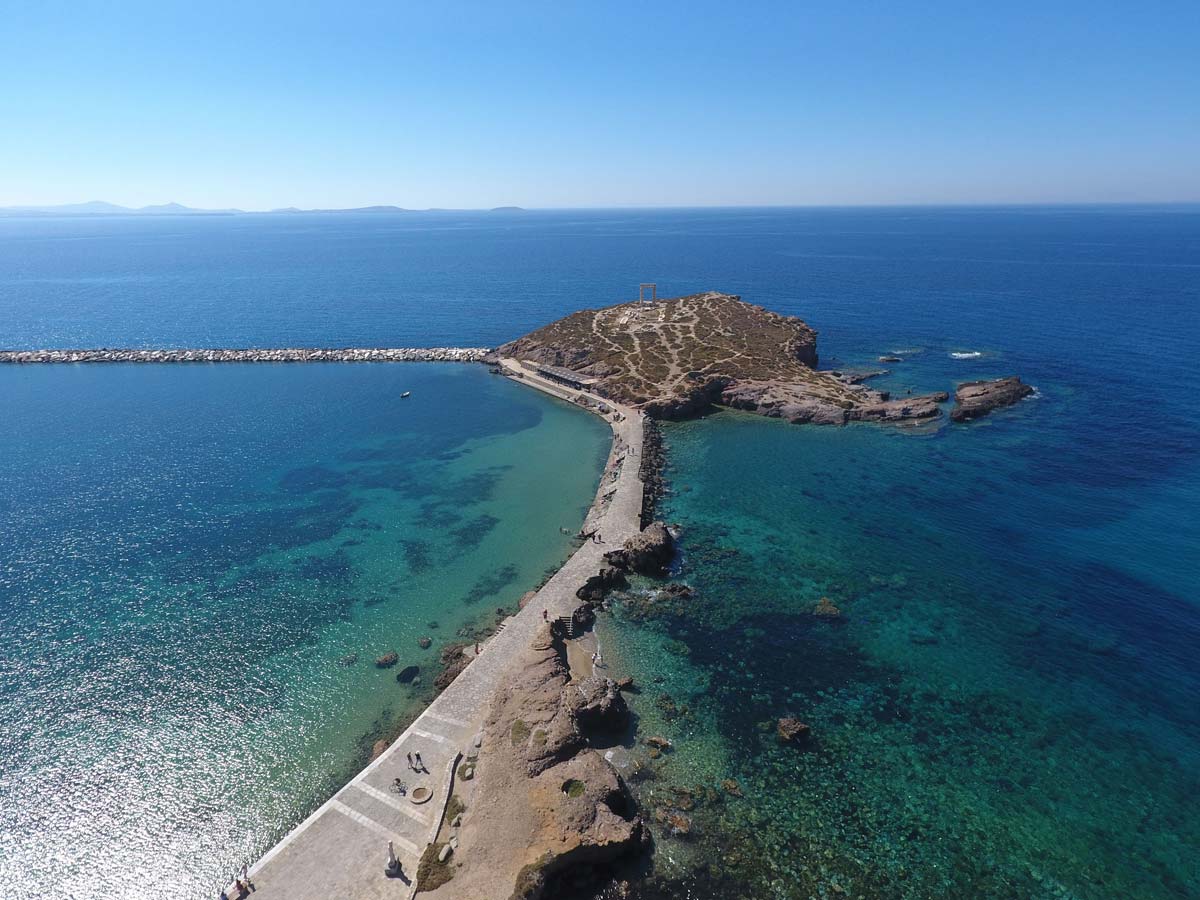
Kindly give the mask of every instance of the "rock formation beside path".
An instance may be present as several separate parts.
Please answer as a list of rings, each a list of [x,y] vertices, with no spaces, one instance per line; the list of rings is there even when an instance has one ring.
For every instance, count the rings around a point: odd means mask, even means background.
[[[628,539],[622,547],[605,554],[605,560],[618,569],[629,569],[640,574],[653,575],[662,575],[671,564],[674,554],[674,539],[663,522],[652,522],[638,534]]]
[[[955,392],[955,405],[950,415],[952,421],[961,422],[979,418],[998,408],[1009,406],[1034,393],[1033,387],[1023,383],[1019,377],[1014,375],[994,380],[969,382],[960,385]]]
[[[582,866],[594,869],[645,848],[648,836],[627,789],[614,768],[588,744],[588,734],[623,728],[629,715],[624,699],[610,680],[594,677],[572,682],[562,638],[547,623],[514,668],[505,690],[496,692],[484,728],[473,799],[463,819],[454,881],[426,895],[435,899],[456,897],[509,897],[527,900],[561,895],[556,884],[579,874]]]
[[[590,391],[618,402],[635,406],[655,418],[678,419],[702,414],[716,404],[751,411],[796,423],[839,424],[861,420],[891,422],[928,419],[941,415],[938,404],[949,398],[943,394],[897,400],[862,385],[863,377],[818,371],[816,332],[800,319],[776,314],[729,294],[708,293],[580,311],[499,348],[497,354],[540,366],[567,369],[588,381]]]

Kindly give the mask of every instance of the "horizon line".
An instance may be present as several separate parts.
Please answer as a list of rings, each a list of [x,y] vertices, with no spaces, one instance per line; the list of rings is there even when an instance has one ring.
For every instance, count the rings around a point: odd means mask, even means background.
[[[109,217],[138,216],[150,218],[187,216],[200,214],[213,216],[333,214],[372,213],[378,215],[413,213],[624,211],[718,210],[861,209],[1083,208],[1146,207],[1179,207],[1200,206],[1200,198],[1164,200],[1158,199],[1075,201],[975,201],[854,203],[766,203],[634,204],[555,206],[521,206],[514,204],[490,207],[405,207],[394,204],[372,204],[348,207],[278,207],[267,209],[245,209],[238,207],[192,207],[172,201],[135,207],[98,200],[52,204],[19,204],[0,206],[0,217],[54,217]],[[88,212],[85,208],[90,206],[112,208]]]

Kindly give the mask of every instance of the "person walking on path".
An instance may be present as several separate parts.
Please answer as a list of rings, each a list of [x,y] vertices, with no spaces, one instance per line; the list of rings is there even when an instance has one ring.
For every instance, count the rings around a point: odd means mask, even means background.
[[[407,755],[408,764],[410,768],[415,770],[412,752],[408,752]]]
[[[428,774],[428,770],[425,765],[423,761],[419,752],[416,752],[414,755],[416,766],[414,766],[418,771],[422,771]]]
[[[543,609],[543,620],[548,623],[548,610]]]

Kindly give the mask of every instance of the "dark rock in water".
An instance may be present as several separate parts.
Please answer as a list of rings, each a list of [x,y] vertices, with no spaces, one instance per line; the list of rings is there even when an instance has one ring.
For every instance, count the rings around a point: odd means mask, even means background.
[[[376,666],[380,668],[388,668],[398,664],[398,654],[394,651],[389,651],[389,652],[377,658],[375,662]]]
[[[358,660],[358,653],[352,653],[340,658],[338,665],[341,667],[350,667],[356,664]]]
[[[634,690],[634,679],[630,676],[626,676],[616,680],[617,689],[623,691],[629,691]]]
[[[902,357],[891,355],[878,356],[878,361],[884,363],[894,363],[903,362]]]
[[[457,644],[450,644],[442,648],[440,658],[444,668],[435,678],[434,685],[438,691],[444,690],[467,666],[472,658],[463,653],[463,645]]]
[[[439,622],[432,620],[427,623],[427,627],[431,629],[437,629],[439,626]]]
[[[938,404],[949,399],[949,395],[945,391],[933,394],[901,398],[896,400],[886,399],[854,409],[847,416],[851,420],[886,422],[896,422],[917,419],[930,419],[938,417],[942,413]]]
[[[427,637],[422,637],[418,640],[418,644],[421,649],[430,649],[432,642],[431,638]]]
[[[417,677],[420,670],[418,666],[414,665],[410,665],[402,669],[396,676],[396,680],[401,683],[409,683],[414,681]]]
[[[737,781],[733,779],[724,779],[721,783],[722,788],[724,791],[732,796],[739,797],[743,797],[744,795]]]
[[[813,609],[813,615],[818,618],[828,621],[840,621],[842,617],[842,611],[836,606],[826,597],[822,597]]]
[[[627,540],[623,548],[606,553],[605,558],[613,566],[630,569],[641,574],[652,575],[662,575],[666,570],[674,557],[674,539],[663,522],[652,522],[643,531]]]
[[[674,582],[664,586],[661,590],[663,595],[670,598],[686,599],[694,596],[694,590],[688,585]]]
[[[648,746],[662,750],[667,750],[672,749],[672,742],[664,737],[658,736],[651,736],[644,739],[644,743]]]
[[[811,731],[810,726],[793,717],[786,717],[778,720],[777,727],[777,734],[781,741],[788,744],[804,744],[811,738]]]
[[[1012,405],[1033,393],[1034,389],[1030,386],[1023,383],[1018,376],[1009,376],[995,380],[970,382],[960,385],[955,392],[955,406],[950,415],[951,420],[955,422],[969,421],[986,415],[995,409]]]
[[[576,633],[591,627],[596,622],[596,616],[591,604],[586,604],[577,608],[572,615],[572,625]]]
[[[673,698],[668,694],[664,692],[659,695],[655,700],[655,705],[662,713],[667,720],[670,721],[679,716],[680,712]]]
[[[583,586],[577,590],[576,595],[579,599],[595,603],[600,602],[611,589],[627,586],[628,583],[623,573],[617,568],[610,566],[603,569],[597,574],[589,577]]]
[[[564,702],[583,731],[602,731],[611,732],[623,730],[629,723],[629,710],[624,698],[611,679],[593,676],[571,683],[575,689],[564,692]]]

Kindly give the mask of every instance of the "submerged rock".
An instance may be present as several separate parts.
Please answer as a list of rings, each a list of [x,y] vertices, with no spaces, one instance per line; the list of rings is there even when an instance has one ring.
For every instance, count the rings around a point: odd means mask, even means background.
[[[793,717],[786,717],[778,720],[777,727],[777,735],[782,742],[788,744],[800,744],[805,743],[811,738],[811,729],[808,725]]]
[[[415,680],[420,670],[418,666],[410,665],[402,669],[396,676],[396,680],[401,683],[409,683]]]
[[[421,649],[430,649],[432,642],[431,638],[427,637],[423,637],[418,640],[418,644]]]
[[[813,609],[813,615],[818,618],[829,621],[840,620],[842,616],[841,610],[836,606],[826,597],[822,597]]]
[[[394,666],[398,663],[398,654],[394,651],[389,651],[389,652],[377,658],[375,661],[376,666],[380,668],[388,668]]]
[[[670,834],[677,836],[687,836],[692,830],[692,819],[684,813],[674,809],[659,807],[654,810],[654,817],[657,822],[664,825]]]

